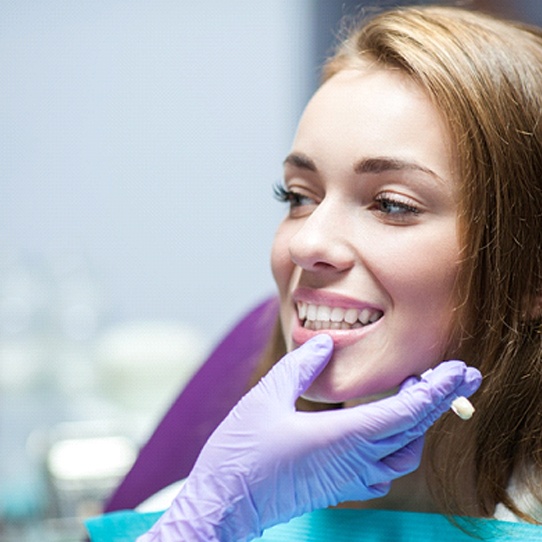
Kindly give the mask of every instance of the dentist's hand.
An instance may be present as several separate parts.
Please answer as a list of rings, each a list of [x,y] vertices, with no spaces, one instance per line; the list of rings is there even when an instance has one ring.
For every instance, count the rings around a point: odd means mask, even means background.
[[[441,414],[448,410],[456,396],[469,396],[480,386],[480,372],[458,361],[444,362],[428,373],[418,382],[403,386],[398,394],[376,402],[345,409],[316,412],[295,411],[295,401],[310,385],[330,359],[333,348],[331,337],[319,335],[285,357],[242,399],[210,437],[183,487],[171,506],[149,532],[139,538],[137,542],[212,541],[245,541],[260,536],[264,529],[310,511],[350,500],[365,500],[386,495],[391,481],[415,470],[419,465],[425,432]]]

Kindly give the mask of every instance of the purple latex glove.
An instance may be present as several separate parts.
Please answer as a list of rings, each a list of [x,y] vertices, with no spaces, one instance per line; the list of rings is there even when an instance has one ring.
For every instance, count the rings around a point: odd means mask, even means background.
[[[350,500],[365,500],[386,495],[392,480],[414,471],[419,465],[423,443],[423,435],[438,417],[450,408],[451,403],[458,395],[469,396],[480,386],[481,373],[459,361],[443,362],[417,382],[408,381],[396,395],[371,403],[350,408],[320,412],[300,412],[295,410],[295,401],[310,385],[330,359],[333,348],[331,337],[319,335],[283,358],[256,387],[243,398],[209,438],[185,484],[170,507],[148,533],[138,538],[138,542],[209,541],[244,541],[260,536],[264,529],[310,511]]]

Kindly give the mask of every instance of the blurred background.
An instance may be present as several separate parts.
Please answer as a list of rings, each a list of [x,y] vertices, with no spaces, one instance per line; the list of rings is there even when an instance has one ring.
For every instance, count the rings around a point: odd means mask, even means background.
[[[319,67],[333,45],[342,17],[357,13],[363,5],[386,7],[402,3],[319,0],[210,0],[197,2],[169,0],[0,0],[0,341],[0,541],[57,541],[82,540],[82,518],[99,512],[101,503],[133,461],[138,449],[169,404],[222,335],[251,306],[274,291],[268,260],[274,230],[285,210],[272,199],[272,184],[281,179],[281,162],[287,152],[303,106],[318,84]],[[525,0],[483,0],[461,3],[541,24],[542,3]]]

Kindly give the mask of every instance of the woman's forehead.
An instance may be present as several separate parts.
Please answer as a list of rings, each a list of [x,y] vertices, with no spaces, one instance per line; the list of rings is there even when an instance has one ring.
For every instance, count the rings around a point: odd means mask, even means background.
[[[310,158],[318,167],[327,162],[342,160],[345,166],[355,170],[372,169],[386,163],[386,169],[393,169],[390,164],[411,165],[419,169],[432,172],[435,176],[452,182],[455,178],[456,166],[452,153],[451,136],[443,117],[425,90],[405,74],[397,70],[379,68],[369,63],[366,68],[345,70],[327,80],[310,101],[301,119],[293,147],[297,154]]]

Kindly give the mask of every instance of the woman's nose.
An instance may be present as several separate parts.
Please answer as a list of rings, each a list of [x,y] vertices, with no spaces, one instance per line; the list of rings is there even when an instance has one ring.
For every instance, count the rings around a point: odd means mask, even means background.
[[[354,265],[354,254],[351,243],[351,230],[348,226],[346,213],[336,205],[328,204],[324,201],[305,219],[303,224],[290,240],[289,247],[290,257],[295,264],[306,270],[312,271],[323,270],[345,271]]]

